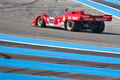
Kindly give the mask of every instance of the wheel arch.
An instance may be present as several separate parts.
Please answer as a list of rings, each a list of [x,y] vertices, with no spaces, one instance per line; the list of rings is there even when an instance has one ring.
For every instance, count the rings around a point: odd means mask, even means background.
[[[39,14],[31,23],[32,26],[36,26],[37,25],[37,21],[38,17],[43,17],[44,20],[45,17],[49,17],[47,15],[43,14]]]
[[[105,24],[104,21],[93,22],[97,25],[96,27],[93,26],[93,28],[91,28],[92,32],[94,32],[94,33],[102,33],[104,30],[105,29]],[[93,25],[95,25],[93,24]]]
[[[67,30],[67,21],[69,20],[65,20],[65,30]]]

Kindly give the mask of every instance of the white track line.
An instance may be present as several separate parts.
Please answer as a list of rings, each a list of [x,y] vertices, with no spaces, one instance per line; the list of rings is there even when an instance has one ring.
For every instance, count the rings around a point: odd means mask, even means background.
[[[15,41],[3,40],[0,39],[0,41],[4,41],[16,43],[25,44],[31,45],[42,46],[52,47],[57,48],[67,49],[80,50],[86,51],[99,52],[109,53],[114,54],[120,54],[120,53],[114,52],[103,51],[93,50],[88,49],[90,50],[86,49],[75,48],[67,47],[60,46],[48,45],[39,44],[29,43],[21,42]]]
[[[93,9],[97,10],[106,14],[113,15],[109,13],[108,13],[98,9],[88,5],[78,1],[74,0],[72,0],[82,4],[87,6]],[[90,1],[94,3],[95,3],[108,7],[113,8],[111,7],[110,6],[104,5],[100,3],[94,2],[90,0],[87,1]],[[120,19],[120,18],[114,15],[112,16],[116,17],[114,18]],[[118,9],[112,8],[114,9],[116,10]],[[119,9],[119,11],[120,11],[120,10]]]

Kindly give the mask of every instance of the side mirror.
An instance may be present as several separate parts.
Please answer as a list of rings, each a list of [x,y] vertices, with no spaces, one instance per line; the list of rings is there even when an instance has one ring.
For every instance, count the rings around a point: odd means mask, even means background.
[[[68,11],[68,9],[64,9],[64,11]]]

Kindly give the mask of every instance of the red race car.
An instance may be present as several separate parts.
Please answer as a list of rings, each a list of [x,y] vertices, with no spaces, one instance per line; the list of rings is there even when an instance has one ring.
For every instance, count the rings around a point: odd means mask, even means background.
[[[68,9],[65,9],[65,10],[61,12],[57,15],[53,17],[50,17],[44,14],[41,14],[36,17],[31,23],[32,26],[41,26],[39,27],[53,26],[63,28],[69,31],[78,31],[82,29],[88,29],[92,30],[92,32],[96,33],[100,33],[104,31],[105,26],[104,21],[110,21],[112,20],[112,16],[110,15],[94,15],[86,14],[82,11],[68,11]]]

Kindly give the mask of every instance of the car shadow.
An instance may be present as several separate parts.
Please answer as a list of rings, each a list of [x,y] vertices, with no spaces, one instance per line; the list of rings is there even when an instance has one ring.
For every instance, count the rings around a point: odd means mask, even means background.
[[[114,33],[104,32],[101,34],[112,35],[120,35],[119,33]]]
[[[98,33],[94,33],[90,30],[81,30],[77,31],[71,31],[74,32],[81,32],[85,33],[98,34],[111,35],[120,35],[120,33],[114,33],[106,32]],[[61,28],[55,27],[43,27],[41,28],[45,28],[54,29],[61,30],[68,31],[66,30]]]
[[[81,30],[77,32],[79,32],[90,33],[94,34],[98,34],[111,35],[120,35],[120,33],[112,33],[108,32],[96,33],[91,32],[93,31],[87,30]]]
[[[59,30],[65,30],[65,29],[58,27],[52,27],[46,26],[48,27],[41,27],[44,28],[52,29]]]

